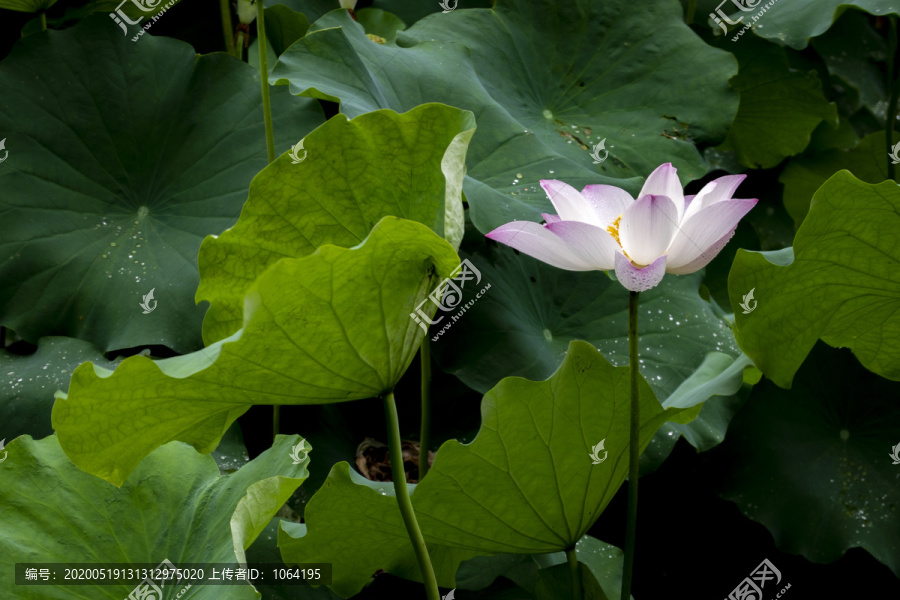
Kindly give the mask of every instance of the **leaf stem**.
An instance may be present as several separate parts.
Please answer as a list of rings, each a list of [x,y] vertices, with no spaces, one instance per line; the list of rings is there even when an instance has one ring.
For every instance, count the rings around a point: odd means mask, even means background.
[[[268,162],[270,165],[275,159],[274,137],[268,79],[266,34],[265,30],[264,15],[264,4],[263,0],[256,0],[257,8],[257,28],[260,68],[260,74],[262,86],[262,92],[267,148]]]
[[[225,41],[225,45],[227,53],[236,56],[234,38],[234,30],[232,20],[231,12],[229,4],[229,0],[220,0],[220,12],[221,20]]]
[[[280,405],[273,405],[273,443],[274,445],[275,439],[280,432]]]
[[[407,484],[403,460],[398,415],[393,390],[384,396],[385,415],[388,427],[389,452],[393,484],[400,511],[411,542],[415,551],[426,590],[428,600],[441,600],[434,571],[423,536],[416,519]]]
[[[46,13],[43,10],[40,14],[40,18],[41,26],[42,31],[46,31],[47,29]]]
[[[579,570],[578,561],[574,545],[570,548],[566,549],[566,554],[572,579],[573,600],[583,600],[583,591],[582,582]]]
[[[892,153],[894,125],[897,113],[898,95],[900,95],[900,85],[895,85],[895,60],[898,48],[897,17],[891,16],[888,21],[888,30],[889,45],[887,59],[887,86],[891,91],[886,116],[886,129],[885,142],[888,155],[887,172],[889,180],[895,179],[895,165],[890,157]]]
[[[631,387],[631,411],[629,445],[629,487],[622,587],[620,600],[630,600],[632,584],[634,555],[635,551],[640,450],[639,437],[640,414],[639,393],[638,328],[638,312],[639,292],[630,291],[629,300],[629,356]]]
[[[431,416],[430,401],[431,372],[430,343],[428,335],[423,338],[420,347],[421,375],[421,419],[419,465],[419,482],[423,479],[428,471],[429,463],[430,433],[430,420]]]
[[[688,0],[688,2],[685,21],[687,25],[693,24],[697,5],[697,0]]]

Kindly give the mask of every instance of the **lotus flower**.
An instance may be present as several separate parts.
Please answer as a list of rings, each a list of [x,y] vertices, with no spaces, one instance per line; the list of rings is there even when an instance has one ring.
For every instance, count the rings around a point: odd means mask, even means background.
[[[746,175],[726,175],[709,183],[696,195],[685,197],[675,169],[669,162],[650,173],[636,201],[622,189],[607,185],[588,185],[580,193],[566,183],[555,180],[540,180],[541,184],[557,211],[557,215],[543,214],[545,225],[523,221],[508,223],[488,233],[488,237],[556,267],[570,271],[615,270],[617,278],[627,289],[637,292],[649,290],[661,281],[665,273],[688,274],[701,269],[717,255],[733,235],[739,221],[756,203],[758,199],[736,199],[731,197]]]

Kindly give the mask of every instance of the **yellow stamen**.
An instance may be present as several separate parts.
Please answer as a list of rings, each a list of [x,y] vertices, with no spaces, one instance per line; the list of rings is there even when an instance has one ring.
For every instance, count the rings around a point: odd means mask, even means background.
[[[626,257],[630,261],[634,264],[634,262],[628,255],[624,250],[621,243],[619,235],[619,226],[622,219],[622,215],[619,215],[606,229],[614,239],[619,245],[623,253]]]

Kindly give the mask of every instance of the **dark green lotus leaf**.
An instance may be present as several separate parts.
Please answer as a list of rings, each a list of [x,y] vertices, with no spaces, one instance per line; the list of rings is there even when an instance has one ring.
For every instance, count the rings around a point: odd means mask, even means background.
[[[806,47],[810,39],[826,32],[837,19],[847,10],[860,10],[876,15],[900,15],[900,8],[892,3],[881,0],[790,0],[786,2],[782,0],[771,1],[759,0],[737,0],[750,9],[742,12],[737,10],[730,4],[723,5],[723,10],[734,20],[743,15],[742,24],[754,24],[753,32],[764,39],[799,50]],[[746,33],[737,43],[745,43]],[[753,17],[758,17],[754,23]]]
[[[442,445],[427,476],[411,489],[415,511],[442,586],[455,587],[452,577],[460,561],[478,554],[533,554],[559,551],[574,545],[592,525],[625,479],[628,468],[628,439],[630,390],[629,367],[613,367],[595,348],[583,342],[572,342],[564,362],[550,379],[536,382],[517,378],[503,379],[482,401],[482,427],[472,444],[464,445],[452,439]],[[420,580],[411,545],[401,542],[407,536],[389,483],[375,484],[350,471],[348,464],[339,462],[306,508],[304,530],[281,531],[279,544],[287,564],[317,561],[334,562],[334,591],[343,596],[355,595],[377,569],[414,580]],[[641,423],[640,446],[645,449],[659,426],[670,419],[686,423],[700,410],[663,409],[644,379],[640,380]],[[604,461],[593,465],[590,450],[603,440]]]
[[[268,8],[277,5],[284,5],[304,15],[310,23],[314,22],[330,11],[340,9],[340,0],[264,0],[264,6]]]
[[[352,249],[324,246],[305,258],[284,258],[266,270],[248,290],[244,308],[244,327],[232,336],[195,353],[157,361],[139,355],[125,360],[114,372],[86,363],[75,370],[68,394],[58,393],[51,418],[67,455],[82,469],[120,485],[146,454],[172,440],[186,441],[202,452],[212,452],[227,427],[253,404],[320,404],[378,397],[392,390],[413,359],[424,334],[409,315],[459,263],[453,248],[422,224],[387,216],[376,225],[364,243]]]
[[[882,119],[886,117],[886,103],[888,95],[885,88],[885,78],[877,63],[885,60],[887,50],[885,40],[873,27],[872,18],[861,12],[852,10],[844,13],[840,19],[823,35],[812,40],[812,45],[824,61],[831,75],[838,78],[858,91],[860,104]]]
[[[245,551],[291,493],[305,480],[309,457],[296,465],[290,456],[292,445],[306,443],[298,436],[279,436],[272,447],[231,475],[221,476],[214,460],[179,442],[169,443],[153,452],[120,489],[78,469],[64,454],[54,435],[38,441],[28,436],[18,437],[7,445],[8,456],[0,470],[0,519],[5,524],[0,539],[0,582],[6,598],[26,600],[69,600],[73,598],[127,598],[134,585],[73,586],[61,584],[37,587],[12,585],[15,562],[89,563],[160,563],[166,559],[174,563],[232,563],[245,560]],[[260,594],[249,584],[245,586],[194,586],[189,597],[201,600],[259,600]],[[166,599],[174,598],[178,588],[166,592]]]
[[[790,387],[792,378],[818,338],[835,347],[849,347],[866,368],[891,380],[900,380],[900,271],[896,268],[900,260],[900,187],[890,181],[875,185],[863,182],[847,171],[840,171],[823,184],[814,195],[809,213],[797,233],[793,249],[771,252],[738,252],[729,277],[729,287],[736,320],[735,332],[742,349],[765,375],[781,387]],[[746,315],[739,305],[752,290],[753,296],[745,301],[749,311]]]
[[[411,24],[433,13],[444,11],[442,3],[452,10],[462,10],[482,8],[491,8],[493,0],[431,0],[427,1],[417,0],[374,0],[372,4],[375,8],[381,9],[397,15],[407,24]]]
[[[491,585],[500,575],[514,582],[520,587],[533,593],[539,584],[539,576],[547,569],[566,563],[567,559],[564,551],[541,555],[522,555],[504,554],[489,556],[480,556],[463,562],[456,574],[456,583],[459,589],[468,590],[479,590]],[[619,600],[620,594],[624,555],[623,550],[585,534],[576,544],[575,550],[578,560],[591,572],[594,580],[605,593],[601,598],[612,600]],[[568,600],[573,597],[570,590],[566,595],[558,589],[552,592],[561,600]]]
[[[483,233],[514,219],[538,220],[551,206],[538,180],[559,178],[577,187],[599,183],[619,184],[637,193],[641,178],[666,161],[677,165],[684,182],[703,176],[708,170],[694,143],[722,139],[735,113],[738,98],[726,83],[736,72],[734,57],[702,42],[682,21],[681,9],[675,2],[652,0],[638,4],[624,0],[587,3],[497,0],[494,9],[455,10],[447,14],[432,14],[398,35],[397,44],[374,44],[344,11],[331,12],[314,24],[309,34],[282,55],[269,81],[289,85],[293,93],[341,103],[341,111],[353,116],[388,107],[402,112],[425,102],[439,102],[473,111],[479,122],[467,156],[468,172],[464,188],[475,226]],[[595,146],[600,163],[595,164],[591,154]]]
[[[4,9],[22,12],[34,12],[43,11],[49,8],[55,4],[57,0],[0,0],[0,9]]]
[[[203,236],[224,230],[236,221],[252,177],[267,164],[258,73],[223,52],[198,57],[190,45],[173,39],[145,36],[136,44],[126,39],[106,15],[94,15],[69,30],[44,32],[21,39],[0,66],[0,127],[9,155],[0,168],[0,321],[32,343],[47,334],[64,334],[90,341],[103,351],[160,343],[182,353],[202,347],[200,329],[205,307],[196,306],[193,297],[198,283],[197,254]],[[273,96],[277,147],[286,149],[323,120],[319,106],[277,91]]]
[[[393,42],[396,38],[398,31],[406,29],[406,25],[400,18],[393,14],[380,9],[372,8],[367,8],[356,11],[357,20],[363,26],[366,33],[377,35],[385,39],[386,42]]]
[[[48,19],[48,24],[61,26],[73,20],[82,20],[95,13],[103,14],[109,24],[113,25],[114,29],[121,31],[121,26],[108,15],[115,14],[125,25],[128,37],[135,35],[140,27],[144,26],[147,22],[146,20],[158,15],[164,10],[168,10],[182,1],[176,0],[173,6],[165,7],[169,0],[90,0],[80,7],[66,6],[65,13],[62,18]],[[122,16],[128,17],[127,22]]]
[[[306,34],[310,27],[310,23],[306,16],[282,4],[276,4],[265,9],[265,18],[266,40],[276,57],[280,55],[292,44]]]
[[[120,361],[107,361],[99,351],[88,342],[67,337],[46,337],[39,340],[37,350],[31,355],[19,355],[0,348],[0,409],[4,422],[0,436],[8,440],[27,433],[37,440],[53,433],[50,417],[56,391],[68,389],[70,378],[76,367],[88,360],[104,368],[113,369]]]
[[[462,289],[461,307],[473,303],[470,308],[438,313],[433,320],[442,319],[431,327],[432,351],[440,366],[480,392],[485,392],[505,376],[518,376],[536,380],[550,376],[563,361],[569,342],[582,339],[596,346],[612,364],[628,365],[628,290],[602,272],[565,272],[479,236],[468,238],[460,254],[481,272],[480,283],[468,282]],[[731,396],[741,387],[741,366],[728,370],[741,354],[727,322],[717,316],[713,306],[698,295],[702,272],[683,276],[667,275],[659,286],[640,295],[639,329],[641,370],[657,397],[666,402],[682,385],[678,407],[693,406],[717,394]],[[724,438],[729,409],[724,406],[705,408],[697,419],[686,425],[665,424],[643,458],[642,470],[653,470],[667,457],[681,433],[703,450]],[[709,404],[724,402],[731,405],[725,398],[718,398]],[[475,298],[489,283],[491,287],[479,298]],[[714,385],[702,385],[719,376]]]
[[[242,326],[242,309],[245,291],[266,268],[281,258],[307,256],[325,243],[347,247],[359,244],[382,217],[391,215],[424,223],[457,247],[462,239],[464,226],[461,189],[465,171],[465,151],[475,127],[473,114],[446,106],[429,103],[401,115],[387,109],[349,119],[339,114],[303,139],[303,149],[293,154],[284,154],[252,180],[249,197],[236,224],[221,235],[207,238],[201,246],[199,258],[201,281],[195,298],[211,302],[202,328],[207,344],[230,336]]]
[[[814,71],[801,72],[789,69],[787,58],[783,48],[750,37],[728,47],[735,52],[740,64],[740,72],[730,83],[740,94],[740,105],[727,137],[720,149],[734,151],[741,163],[752,168],[772,168],[786,157],[798,154],[808,146],[813,131],[822,121],[835,122],[837,118],[836,105],[828,102],[823,94],[821,81]]]
[[[324,586],[309,586],[285,585],[280,582],[264,581],[254,586],[262,593],[265,600],[338,600],[341,598]],[[282,521],[288,526],[297,524],[275,516],[269,523],[246,553],[248,562],[255,563],[282,563],[281,555],[277,545],[278,532]],[[316,447],[315,458],[308,466],[311,466],[320,460],[319,447]],[[299,490],[302,490],[308,483],[308,479]]]
[[[900,420],[900,385],[867,372],[847,350],[836,350],[819,343],[801,368],[789,393],[766,381],[754,389],[749,401],[733,420],[724,444],[712,453],[714,472],[718,474],[721,495],[737,503],[744,515],[764,524],[771,532],[780,551],[791,554],[800,554],[817,563],[835,562],[848,549],[861,546],[900,577],[900,502],[896,493],[900,479],[900,468],[892,460],[893,448],[900,443],[900,433],[896,425]]]
[[[779,177],[779,181],[784,184],[784,205],[794,221],[795,227],[799,228],[808,213],[811,201],[815,193],[829,178],[842,169],[847,169],[856,177],[870,184],[879,183],[888,179],[887,164],[891,160],[885,149],[885,134],[881,130],[863,138],[856,147],[847,150],[832,148],[792,159]],[[900,142],[900,133],[895,132],[894,142]]]

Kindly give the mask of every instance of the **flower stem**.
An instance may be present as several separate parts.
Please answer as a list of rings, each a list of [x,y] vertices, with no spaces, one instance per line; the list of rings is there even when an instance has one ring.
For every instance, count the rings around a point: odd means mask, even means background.
[[[430,429],[430,396],[431,374],[430,344],[429,335],[425,335],[420,346],[421,376],[421,420],[420,439],[419,472],[418,480],[421,481],[427,473],[429,465]]]
[[[393,484],[399,508],[411,542],[415,551],[426,590],[428,600],[441,600],[434,571],[423,536],[416,519],[407,485],[402,453],[398,415],[393,390],[384,396],[385,415],[388,427],[389,452]]]
[[[895,85],[895,71],[896,65],[895,60],[898,48],[897,17],[891,16],[888,20],[888,30],[889,45],[887,57],[887,89],[891,90],[886,115],[886,121],[885,142],[888,155],[887,170],[888,178],[892,180],[895,178],[895,166],[891,158],[894,123],[896,119],[898,99],[900,92],[900,86]]]
[[[264,18],[264,2],[261,0],[257,0],[256,4],[258,8],[257,17],[257,28],[261,81],[267,148],[268,161],[270,165],[275,159],[274,137],[269,92],[267,60],[267,51],[266,36]]]
[[[229,4],[229,0],[220,0],[220,10],[221,20],[225,41],[225,45],[227,53],[236,56],[234,40],[234,32],[230,8]]]
[[[688,2],[685,21],[687,25],[693,24],[697,5],[697,0],[688,0]]]
[[[571,574],[572,580],[573,600],[583,600],[583,587],[578,565],[578,561],[575,550],[574,544],[571,548],[566,549],[566,554]]]
[[[630,291],[629,300],[629,357],[631,384],[631,411],[629,445],[629,484],[624,563],[621,593],[620,600],[630,600],[633,572],[633,566],[635,549],[640,449],[639,438],[640,415],[639,392],[638,329],[638,310],[639,292]]]

